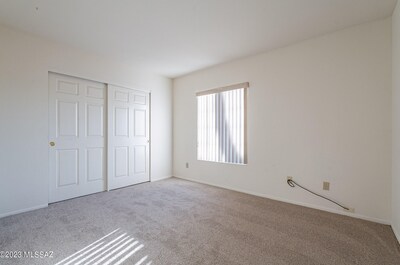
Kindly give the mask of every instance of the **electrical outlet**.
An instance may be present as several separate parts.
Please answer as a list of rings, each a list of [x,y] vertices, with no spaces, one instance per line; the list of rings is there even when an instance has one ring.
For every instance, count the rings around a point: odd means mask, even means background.
[[[190,163],[186,162],[186,168],[189,168],[189,164]]]
[[[350,208],[349,206],[349,210],[345,209],[344,210],[344,211],[352,213],[355,213],[355,208]]]
[[[291,176],[287,176],[287,180],[293,180],[293,177]]]
[[[330,183],[325,181],[323,183],[323,190],[325,190],[329,191],[330,187]]]

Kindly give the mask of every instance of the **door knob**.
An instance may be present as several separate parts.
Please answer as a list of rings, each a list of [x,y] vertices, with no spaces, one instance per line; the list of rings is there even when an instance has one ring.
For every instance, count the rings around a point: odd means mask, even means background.
[[[51,147],[55,146],[55,142],[50,142],[50,144],[49,142],[50,146],[53,146]]]

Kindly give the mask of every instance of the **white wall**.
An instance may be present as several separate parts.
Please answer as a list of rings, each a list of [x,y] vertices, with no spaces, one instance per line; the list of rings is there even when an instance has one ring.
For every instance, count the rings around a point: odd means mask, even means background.
[[[0,26],[0,161],[0,217],[13,213],[47,205],[48,199],[48,71],[52,71],[108,83],[149,90],[152,92],[152,113],[151,120],[152,132],[151,167],[152,181],[171,176],[172,168],[172,124],[172,81],[166,78],[142,72],[138,69],[87,53],[73,49]]]
[[[392,137],[393,146],[392,149],[392,226],[399,241],[400,241],[400,4],[398,3],[392,17],[392,51],[393,55],[392,64],[392,84],[393,88],[392,97],[392,104],[393,108],[392,123],[393,128]]]
[[[327,210],[343,213],[341,209],[298,188],[292,189],[286,183],[286,176],[290,175],[301,184],[354,208],[357,216],[389,224],[391,217],[391,22],[390,18],[336,32],[266,53],[206,69],[174,80],[174,175],[180,177]],[[196,161],[196,101],[195,92],[207,89],[250,81],[248,105],[248,165],[242,166]],[[331,181],[330,192],[322,191],[323,180]],[[190,162],[190,167],[186,170],[184,162]]]

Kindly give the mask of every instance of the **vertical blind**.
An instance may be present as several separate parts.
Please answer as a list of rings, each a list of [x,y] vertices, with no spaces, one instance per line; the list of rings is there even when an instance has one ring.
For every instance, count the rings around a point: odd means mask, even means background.
[[[243,164],[247,164],[246,127],[246,109],[247,91],[248,83],[244,83],[228,87],[197,93],[198,113],[198,160],[203,160],[217,162]]]

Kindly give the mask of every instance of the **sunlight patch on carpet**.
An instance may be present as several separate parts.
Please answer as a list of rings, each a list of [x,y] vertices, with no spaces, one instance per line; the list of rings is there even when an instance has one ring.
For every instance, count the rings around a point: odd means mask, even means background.
[[[148,256],[141,254],[140,250],[145,246],[138,241],[138,240],[124,232],[119,228],[83,248],[53,265],[118,265],[122,264],[129,259],[131,264],[140,265],[146,262],[146,265],[150,265],[153,261],[148,261]]]

